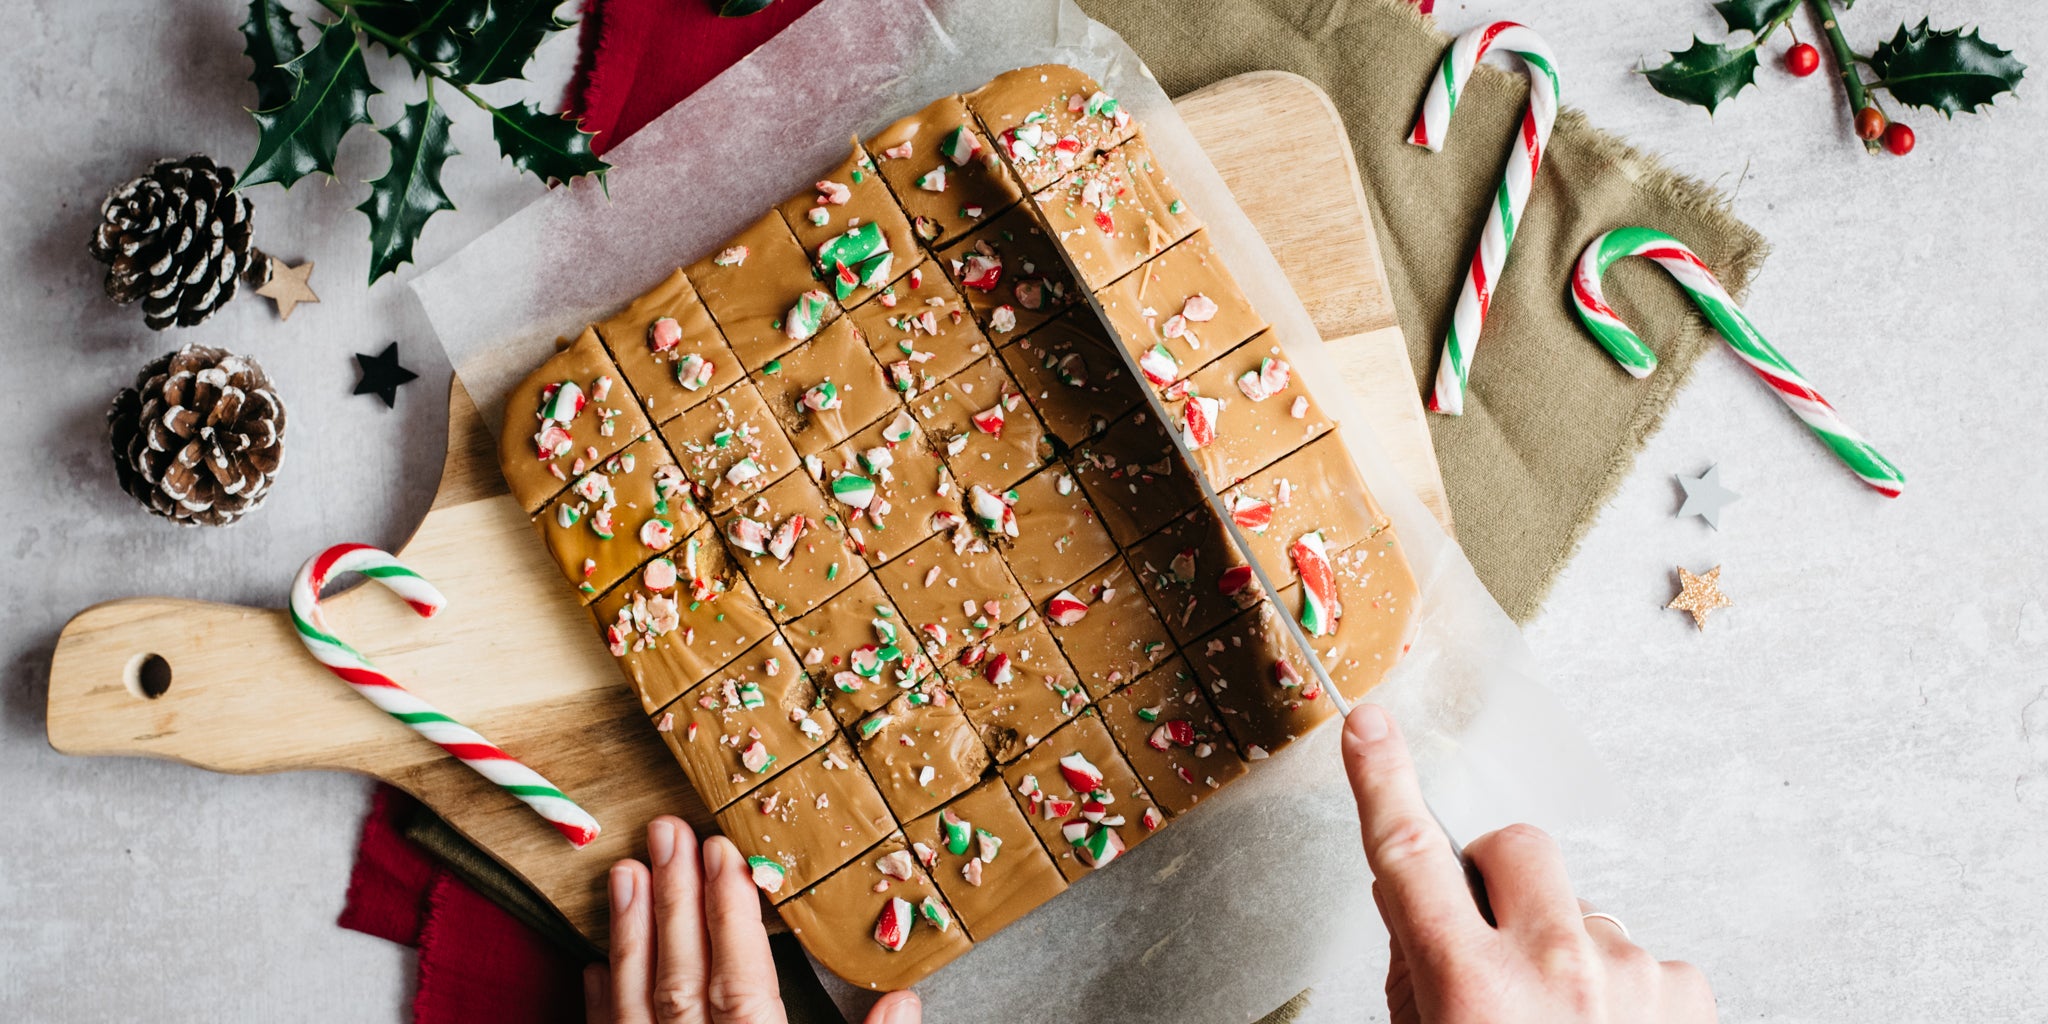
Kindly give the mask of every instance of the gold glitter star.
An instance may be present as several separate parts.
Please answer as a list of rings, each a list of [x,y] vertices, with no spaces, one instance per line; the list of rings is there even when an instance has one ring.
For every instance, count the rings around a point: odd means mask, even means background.
[[[1718,577],[1721,570],[1720,566],[1698,576],[1681,566],[1676,568],[1681,582],[1681,592],[1665,607],[1689,612],[1700,630],[1704,630],[1709,612],[1715,609],[1732,606],[1732,602],[1718,587]]]
[[[315,266],[311,260],[294,268],[272,257],[270,278],[256,289],[257,294],[271,299],[276,305],[281,321],[287,321],[298,303],[318,303],[320,299],[309,286],[309,277]]]

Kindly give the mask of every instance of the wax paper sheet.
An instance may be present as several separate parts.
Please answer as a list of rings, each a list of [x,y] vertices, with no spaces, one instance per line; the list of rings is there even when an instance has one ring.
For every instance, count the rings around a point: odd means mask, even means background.
[[[567,337],[706,252],[845,156],[849,136],[866,135],[943,94],[971,89],[1011,67],[1058,61],[1089,70],[1143,122],[1151,145],[1302,377],[1312,383],[1342,380],[1307,314],[1260,238],[1134,52],[1067,0],[831,0],[612,151],[609,194],[587,182],[549,194],[412,282],[457,372],[494,426],[507,391]],[[1339,729],[1334,723],[1273,757],[1101,873],[987,940],[919,986],[930,1020],[1020,1023],[1086,1020],[1251,1021],[1321,979],[1360,969],[1385,937],[1372,906],[1354,809],[1339,757]],[[1588,748],[1546,690],[1517,630],[1488,595],[1459,550],[1405,486],[1342,388],[1321,385],[1315,399],[1340,425],[1364,479],[1395,525],[1421,586],[1414,649],[1371,698],[1391,709],[1413,744],[1432,807],[1457,842],[1518,819],[1554,825],[1588,812],[1609,790]],[[865,994],[837,984],[834,995],[855,1012]]]

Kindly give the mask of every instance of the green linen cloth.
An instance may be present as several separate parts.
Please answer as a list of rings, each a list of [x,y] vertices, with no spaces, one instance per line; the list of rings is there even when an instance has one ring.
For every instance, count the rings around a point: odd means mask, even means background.
[[[1529,620],[1594,517],[1613,493],[1699,357],[1716,339],[1676,286],[1648,261],[1626,260],[1608,274],[1613,305],[1655,350],[1661,366],[1647,381],[1629,378],[1576,322],[1567,293],[1570,271],[1581,249],[1607,228],[1636,224],[1666,230],[1691,246],[1739,299],[1767,250],[1761,236],[1732,217],[1711,187],[1675,174],[1566,109],[1560,115],[1478,343],[1463,417],[1429,416],[1459,541],[1481,579],[1516,621]],[[1123,35],[1171,96],[1244,72],[1273,68],[1303,75],[1326,89],[1344,118],[1375,220],[1386,270],[1421,394],[1429,391],[1446,325],[1527,99],[1522,72],[1482,66],[1462,96],[1441,154],[1405,141],[1449,38],[1402,0],[1077,0],[1087,13]],[[1563,99],[1571,98],[1573,68],[1560,68]],[[1286,173],[1287,154],[1275,153],[1274,173]],[[1444,26],[1461,31],[1472,25],[1448,19]]]

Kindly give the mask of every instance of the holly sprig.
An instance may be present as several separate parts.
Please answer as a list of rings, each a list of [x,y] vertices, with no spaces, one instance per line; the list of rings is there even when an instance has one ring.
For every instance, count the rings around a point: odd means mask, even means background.
[[[1911,129],[1891,122],[1876,99],[1881,91],[1902,106],[1933,109],[1946,116],[1988,108],[1999,96],[2015,91],[2027,68],[2008,51],[1983,39],[1977,29],[1933,29],[1927,19],[1912,27],[1902,23],[1893,37],[1861,55],[1848,46],[1832,0],[1721,0],[1713,5],[1731,33],[1747,33],[1745,42],[1709,42],[1696,36],[1688,49],[1669,53],[1667,63],[1642,71],[1649,84],[1662,94],[1712,111],[1756,81],[1760,48],[1805,5],[1817,17],[1836,63],[1856,133],[1874,153],[1881,139],[1896,154],[1912,149]],[[1797,75],[1809,74],[1818,62],[1812,46],[1796,40],[1787,56],[1787,66]],[[1853,7],[1853,0],[1836,0],[1844,11]]]
[[[433,214],[456,208],[439,181],[445,163],[455,154],[449,117],[437,98],[436,84],[450,88],[490,115],[499,153],[546,185],[591,176],[602,184],[609,165],[596,156],[580,123],[543,112],[532,102],[499,105],[486,101],[472,88],[520,78],[542,40],[572,24],[555,14],[564,0],[318,0],[335,20],[316,24],[319,33],[310,47],[304,44],[299,26],[280,0],[251,0],[243,31],[259,103],[252,113],[260,129],[256,150],[239,177],[238,190],[273,182],[287,188],[316,171],[331,176],[340,142],[358,125],[372,125],[368,99],[380,91],[370,77],[364,49],[372,45],[404,61],[425,84],[425,97],[378,131],[391,150],[386,173],[369,182],[370,196],[357,207],[370,220],[371,283],[414,259],[413,246]]]

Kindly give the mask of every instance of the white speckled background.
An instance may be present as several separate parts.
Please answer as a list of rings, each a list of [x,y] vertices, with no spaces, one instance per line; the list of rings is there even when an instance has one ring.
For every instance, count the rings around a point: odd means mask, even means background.
[[[1748,304],[1760,327],[1910,475],[1908,497],[1888,505],[1865,495],[1732,359],[1708,357],[1527,634],[1563,700],[1624,785],[1624,813],[1563,836],[1582,893],[1625,918],[1651,950],[1705,965],[1729,1020],[2037,1021],[2048,997],[2048,725],[2048,531],[2040,469],[2048,415],[2048,334],[2035,307],[2041,261],[2011,255],[2048,227],[2048,115],[2035,80],[1988,118],[1910,115],[1921,149],[1907,159],[1867,159],[1843,138],[1838,95],[1821,76],[1795,81],[1772,68],[1716,118],[1653,95],[1628,69],[1718,25],[1704,0],[1553,0],[1537,9],[1501,3],[1439,5],[1447,29],[1510,13],[1547,30],[1566,70],[1566,99],[1603,126],[1736,194],[1735,210],[1776,244]],[[278,326],[265,303],[244,298],[204,327],[153,337],[135,312],[105,305],[84,244],[100,194],[156,157],[202,150],[237,164],[254,144],[234,2],[127,5],[96,1],[23,7],[0,46],[8,147],[0,154],[9,364],[0,395],[22,429],[0,451],[6,533],[0,540],[0,774],[21,807],[0,845],[0,1017],[23,1020],[392,1020],[406,1017],[412,964],[396,946],[333,927],[366,783],[332,774],[233,778],[157,763],[60,758],[42,740],[41,703],[52,643],[65,618],[93,601],[143,592],[272,603],[305,553],[340,536],[397,545],[424,511],[439,470],[446,368],[408,291],[390,281],[365,294],[362,188],[342,183],[257,192],[257,242],[287,259],[314,258],[324,301]],[[261,359],[291,405],[287,473],[269,507],[229,532],[181,532],[130,509],[107,469],[100,433],[103,403],[144,361],[186,340],[226,345]],[[446,182],[463,211],[435,219],[420,251],[430,266],[534,194],[500,162],[479,118],[457,110],[458,157]],[[1932,9],[1938,25],[1969,16],[2048,74],[2048,22],[2025,0],[1985,0],[1965,12],[1924,0],[1865,0],[1844,18],[1859,46]],[[1719,562],[1736,603],[1702,636],[1662,605],[1678,562],[1699,570]],[[1718,461],[1741,500],[1718,532],[1670,518],[1680,496],[1669,476]],[[1359,949],[1354,972],[1324,984],[1312,1020],[1373,1020],[1384,952]],[[396,340],[421,379],[388,411],[353,387],[353,354]],[[553,104],[575,54],[567,35],[544,50],[530,95]],[[383,170],[375,138],[344,146],[341,181],[358,182]],[[382,117],[409,98],[402,74],[383,73]]]

